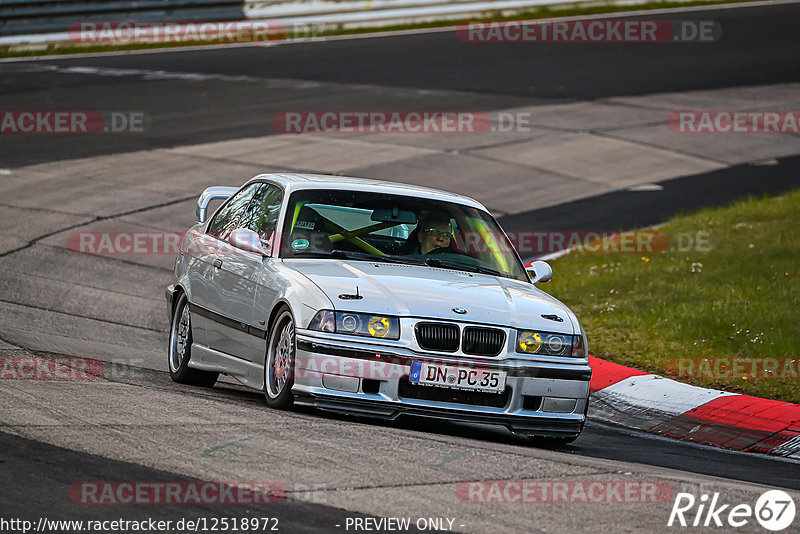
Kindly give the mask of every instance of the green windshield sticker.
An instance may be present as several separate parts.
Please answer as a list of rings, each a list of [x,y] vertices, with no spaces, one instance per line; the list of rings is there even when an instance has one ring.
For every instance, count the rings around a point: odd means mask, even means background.
[[[296,204],[293,216],[292,223],[290,230],[290,234],[292,232],[294,228],[301,209],[304,206],[309,202],[307,201],[301,201]]]
[[[291,247],[295,250],[302,250],[308,248],[310,245],[309,241],[305,239],[297,239],[291,243]]]

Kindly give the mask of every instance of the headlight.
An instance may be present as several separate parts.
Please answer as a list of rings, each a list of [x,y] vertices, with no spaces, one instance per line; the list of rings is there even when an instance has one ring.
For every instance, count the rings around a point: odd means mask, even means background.
[[[310,323],[308,329],[313,330],[363,336],[375,338],[397,340],[400,336],[400,328],[399,319],[395,317],[349,312],[321,310],[315,316]]]
[[[575,356],[575,352],[573,349],[573,337],[581,339],[580,343],[582,344],[582,337],[570,335],[544,332],[523,330],[519,330],[517,336],[517,352],[528,354],[535,354],[555,356]]]

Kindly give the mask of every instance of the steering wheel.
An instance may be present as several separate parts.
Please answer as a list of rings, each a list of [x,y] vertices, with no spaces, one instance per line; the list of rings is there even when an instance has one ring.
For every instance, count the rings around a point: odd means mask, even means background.
[[[466,253],[456,250],[449,245],[444,247],[439,247],[428,252],[424,255],[452,254],[466,255]]]

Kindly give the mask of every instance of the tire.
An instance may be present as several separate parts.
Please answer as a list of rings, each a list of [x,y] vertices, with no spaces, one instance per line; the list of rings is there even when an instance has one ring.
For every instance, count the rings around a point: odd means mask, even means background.
[[[264,389],[266,402],[271,408],[282,409],[288,409],[293,404],[294,398],[292,391],[294,371],[295,353],[296,346],[294,320],[289,308],[283,307],[278,313],[270,332],[264,368]]]
[[[212,387],[217,381],[219,373],[188,368],[188,364],[191,358],[192,334],[191,315],[188,301],[185,294],[181,293],[174,311],[171,323],[168,350],[168,366],[172,380],[179,383],[204,387]]]

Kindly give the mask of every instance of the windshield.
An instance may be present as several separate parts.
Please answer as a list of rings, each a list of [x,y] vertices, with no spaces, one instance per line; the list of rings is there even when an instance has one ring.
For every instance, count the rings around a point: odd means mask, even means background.
[[[436,267],[497,275],[525,281],[529,280],[514,249],[490,214],[471,207],[455,203],[373,192],[326,190],[300,190],[289,197],[280,255],[284,258],[319,257],[332,257],[374,261],[425,264]]]

